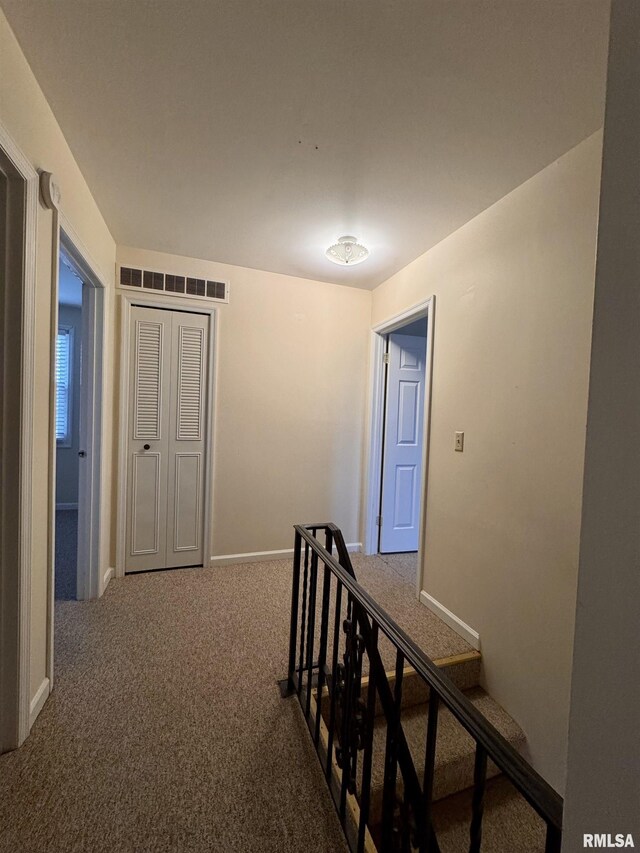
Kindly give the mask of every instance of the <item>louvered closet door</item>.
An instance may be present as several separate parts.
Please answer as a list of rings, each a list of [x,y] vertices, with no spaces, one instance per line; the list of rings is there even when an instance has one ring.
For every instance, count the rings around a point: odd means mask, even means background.
[[[131,313],[130,377],[126,572],[203,564],[202,540],[205,450],[205,428],[208,316],[134,306]]]
[[[172,314],[161,310],[133,307],[131,316],[130,339],[130,375],[127,528],[127,552],[126,571],[133,571],[164,567],[166,562],[167,472],[168,427],[169,420],[171,336]]]
[[[203,563],[203,514],[205,443],[205,415],[208,316],[175,312],[172,324],[171,399],[168,451],[167,567],[199,565]]]

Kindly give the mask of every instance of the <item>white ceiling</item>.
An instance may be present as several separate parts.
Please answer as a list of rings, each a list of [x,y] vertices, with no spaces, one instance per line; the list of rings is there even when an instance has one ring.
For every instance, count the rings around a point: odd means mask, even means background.
[[[609,0],[215,0],[0,0],[118,244],[130,245],[363,287],[374,287],[589,135],[602,124]],[[324,248],[343,234],[354,234],[371,248],[371,258],[353,269],[334,266],[324,256]]]

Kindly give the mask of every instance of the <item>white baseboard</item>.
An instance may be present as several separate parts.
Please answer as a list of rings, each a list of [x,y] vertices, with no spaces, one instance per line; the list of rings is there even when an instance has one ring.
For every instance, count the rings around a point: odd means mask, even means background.
[[[56,503],[56,510],[78,510],[78,503],[76,502],[74,503]]]
[[[215,556],[210,557],[210,566],[221,566],[244,563],[249,563],[292,558],[294,551],[293,547],[288,549],[271,551],[253,552],[238,554]],[[362,549],[361,543],[348,543],[347,548],[350,553],[359,553]]]
[[[104,573],[103,578],[102,591],[104,591],[112,578],[113,578],[115,574],[115,570],[113,567],[109,567]]]
[[[31,728],[43,707],[50,693],[50,681],[48,677],[45,677],[38,689],[30,704],[29,728]]]
[[[429,594],[422,590],[420,594],[420,600],[426,606],[444,622],[469,643],[475,650],[480,650],[480,634],[473,629]]]

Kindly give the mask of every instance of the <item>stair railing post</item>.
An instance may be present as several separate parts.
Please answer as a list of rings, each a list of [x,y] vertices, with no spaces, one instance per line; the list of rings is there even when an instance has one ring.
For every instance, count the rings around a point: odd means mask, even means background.
[[[422,841],[424,845],[420,849],[432,853],[436,850],[435,837],[432,829],[431,820],[433,796],[433,787],[435,767],[438,715],[440,700],[439,696],[435,690],[431,689],[429,695],[429,701],[428,714],[423,791],[424,797],[424,821],[426,828],[426,833]]]
[[[396,650],[396,658],[393,712],[387,719],[387,732],[385,754],[383,789],[383,806],[382,829],[383,848],[391,850],[393,845],[394,823],[394,817],[396,802],[397,771],[398,761],[398,740],[401,724],[400,720],[401,714],[403,672],[404,668],[404,657],[400,650]]]
[[[340,737],[340,748],[342,777],[340,794],[339,813],[343,826],[346,819],[346,800],[351,781],[351,719],[354,697],[354,672],[356,649],[356,638],[357,628],[353,614],[353,604],[352,597],[348,593],[347,600],[347,616],[343,623],[343,629],[346,636],[346,648],[343,657],[345,682],[344,687],[342,713],[342,723]]]
[[[289,645],[288,678],[287,689],[289,694],[294,693],[296,688],[295,681],[295,665],[299,599],[300,570],[301,558],[301,535],[296,531],[294,541],[294,550],[293,571],[291,604]]]
[[[338,578],[335,600],[334,623],[332,652],[330,698],[330,709],[328,731],[327,760],[325,771],[327,780],[331,780],[333,748],[336,724],[336,708],[338,684],[338,659],[340,639],[341,616],[342,604],[342,584]]]
[[[360,800],[360,822],[358,828],[357,853],[364,853],[366,832],[369,818],[371,791],[371,780],[373,749],[373,738],[375,721],[376,701],[376,686],[375,671],[369,666],[369,676],[364,733],[364,753]],[[374,622],[372,626],[371,637],[371,645],[377,649],[378,641],[378,625]]]
[[[299,697],[301,696],[305,661],[306,616],[307,610],[307,589],[309,562],[309,545],[305,540],[304,572],[303,577],[302,602],[302,611],[300,631],[299,657],[299,661],[297,677],[297,692]]]
[[[469,853],[479,853],[481,848],[482,828],[482,823],[484,808],[484,800],[486,783],[487,761],[487,752],[481,744],[477,743],[476,748],[474,775],[474,783],[472,799],[472,819],[470,829],[470,842]]]
[[[316,719],[314,738],[317,749],[318,748],[320,736],[320,725],[322,713],[323,701],[323,695],[327,672],[326,662],[328,638],[329,608],[330,601],[331,575],[330,569],[324,564],[322,599],[320,645],[318,663],[317,696]]]
[[[305,715],[308,723],[310,719],[311,700],[313,687],[313,671],[314,667],[313,660],[315,633],[316,607],[317,584],[318,568],[318,555],[314,550],[311,555],[311,560],[309,584],[308,627],[307,652],[307,661],[306,665],[307,673],[307,687]]]

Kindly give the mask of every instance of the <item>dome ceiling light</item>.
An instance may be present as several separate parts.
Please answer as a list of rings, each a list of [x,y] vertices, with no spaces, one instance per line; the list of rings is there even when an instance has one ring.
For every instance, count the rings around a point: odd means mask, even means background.
[[[369,255],[369,250],[363,245],[357,242],[356,238],[352,236],[343,236],[338,239],[338,242],[330,246],[325,253],[327,258],[334,263],[341,265],[354,265],[363,262]]]

